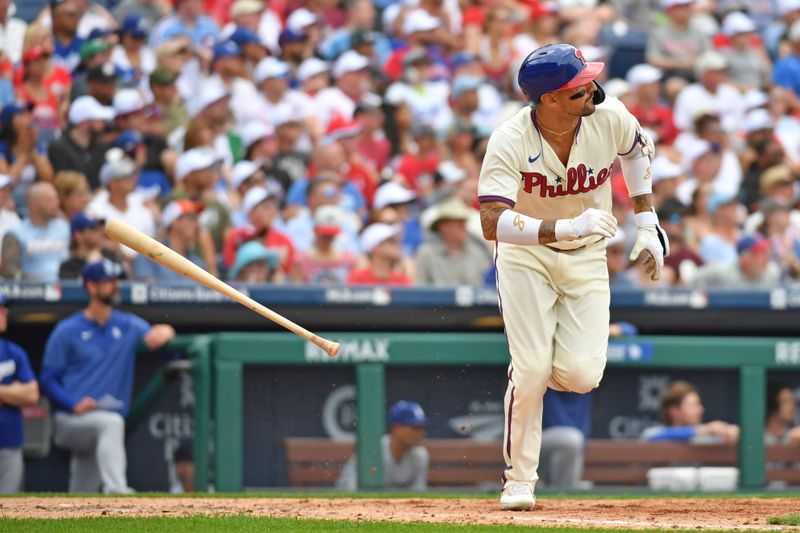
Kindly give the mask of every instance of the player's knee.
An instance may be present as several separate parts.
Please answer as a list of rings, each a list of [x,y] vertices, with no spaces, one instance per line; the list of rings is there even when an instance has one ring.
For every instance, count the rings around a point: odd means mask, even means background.
[[[559,435],[560,439],[560,446],[563,450],[571,455],[579,456],[583,454],[585,442],[584,434],[576,428],[570,427],[564,427],[561,435]]]
[[[118,431],[120,430],[124,430],[125,422],[123,417],[119,413],[110,411],[100,411],[98,414],[98,422],[100,426],[105,429]]]
[[[598,387],[603,375],[605,364],[605,358],[584,358],[568,366],[558,367],[554,367],[553,376],[553,382],[556,387],[561,390],[578,393],[587,393]]]

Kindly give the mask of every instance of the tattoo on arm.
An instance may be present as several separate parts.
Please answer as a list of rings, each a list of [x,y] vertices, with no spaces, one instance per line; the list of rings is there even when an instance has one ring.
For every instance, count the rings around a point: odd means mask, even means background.
[[[497,223],[502,213],[509,208],[507,205],[497,202],[480,203],[480,217],[483,234],[485,239],[491,241],[495,241],[496,237]]]
[[[4,278],[11,279],[17,279],[21,271],[21,259],[19,242],[15,235],[11,234],[7,234],[2,242],[2,264],[0,267],[0,273]]]
[[[652,209],[652,194],[648,193],[640,195],[631,198],[633,206],[634,212],[637,213],[649,211]]]
[[[539,228],[539,233],[538,237],[539,241],[539,244],[548,244],[556,241],[555,228],[556,220],[543,220]]]

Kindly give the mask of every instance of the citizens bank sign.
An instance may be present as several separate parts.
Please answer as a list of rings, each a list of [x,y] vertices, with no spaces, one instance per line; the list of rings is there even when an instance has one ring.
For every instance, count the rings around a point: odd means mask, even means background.
[[[337,357],[329,357],[328,354],[311,342],[306,342],[305,347],[305,361],[319,363],[347,363],[376,362],[387,363],[389,360],[390,340],[385,338],[371,338],[367,339],[334,339],[341,344]]]

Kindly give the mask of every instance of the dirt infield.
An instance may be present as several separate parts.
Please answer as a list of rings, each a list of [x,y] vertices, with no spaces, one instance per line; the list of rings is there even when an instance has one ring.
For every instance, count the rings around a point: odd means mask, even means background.
[[[0,499],[0,517],[61,518],[95,516],[184,516],[202,514],[218,515],[247,514],[263,516],[326,519],[434,522],[457,524],[507,524],[611,528],[736,529],[781,529],[766,523],[768,517],[797,511],[800,506],[800,498],[673,499],[668,498],[583,500],[546,498],[538,502],[536,512],[499,512],[497,500],[490,499],[444,499],[252,498],[174,498],[140,497],[131,498],[21,497]]]

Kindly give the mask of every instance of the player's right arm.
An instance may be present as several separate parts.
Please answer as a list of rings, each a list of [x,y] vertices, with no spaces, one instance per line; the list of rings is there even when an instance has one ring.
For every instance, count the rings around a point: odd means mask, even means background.
[[[484,202],[480,204],[480,217],[484,238],[492,242],[498,240],[497,233],[498,222],[504,211],[510,211],[508,205],[498,202]],[[547,244],[556,241],[555,230],[555,221],[547,220],[542,220],[539,225],[538,230],[538,244]]]

